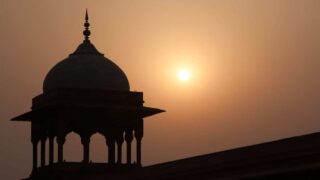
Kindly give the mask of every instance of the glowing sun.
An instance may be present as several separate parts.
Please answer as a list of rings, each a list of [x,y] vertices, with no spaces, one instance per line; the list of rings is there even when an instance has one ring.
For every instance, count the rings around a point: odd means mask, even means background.
[[[179,80],[184,81],[188,81],[190,79],[191,75],[190,71],[187,69],[181,69],[179,70],[177,75],[178,75]]]

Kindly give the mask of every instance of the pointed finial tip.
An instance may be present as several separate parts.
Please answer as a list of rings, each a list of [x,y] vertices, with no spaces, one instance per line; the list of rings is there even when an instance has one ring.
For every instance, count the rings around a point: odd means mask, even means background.
[[[86,8],[85,20],[87,21],[88,19],[88,9]]]
[[[88,15],[88,10],[86,9],[85,19],[85,23],[84,24],[85,30],[83,32],[84,37],[85,35],[85,40],[88,40],[91,33],[89,29],[90,23],[89,25],[88,18],[89,20]]]

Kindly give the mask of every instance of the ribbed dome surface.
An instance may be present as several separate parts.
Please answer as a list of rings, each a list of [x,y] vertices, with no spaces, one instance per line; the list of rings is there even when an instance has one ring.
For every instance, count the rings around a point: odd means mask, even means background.
[[[80,44],[76,51],[67,58],[61,61],[54,66],[49,72],[44,80],[43,89],[44,92],[60,88],[69,88],[92,89],[102,89],[107,90],[126,91],[130,91],[128,79],[122,70],[114,63],[110,60],[106,58],[102,54],[97,51],[93,44],[91,44],[89,40],[84,40],[83,44]]]

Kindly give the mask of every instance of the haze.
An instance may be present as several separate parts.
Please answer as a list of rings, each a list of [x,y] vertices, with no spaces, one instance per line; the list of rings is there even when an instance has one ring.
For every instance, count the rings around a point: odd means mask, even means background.
[[[147,165],[254,144],[319,131],[320,127],[320,70],[320,0],[248,0],[244,1],[184,0],[93,0],[44,1],[33,0],[23,1],[0,0],[0,21],[1,25],[0,58],[0,177],[5,180],[26,178],[31,171],[32,157],[30,137],[30,124],[8,121],[13,117],[29,110],[31,105],[31,99],[42,92],[42,82],[47,72],[58,62],[73,52],[83,39],[82,35],[84,12],[88,7],[91,26],[91,40],[99,51],[119,65],[128,77],[132,91],[144,91],[145,105],[164,109],[168,112],[145,119],[145,134],[142,144],[142,165]],[[80,161],[82,156],[82,148],[79,137],[75,134],[67,136],[65,156],[66,161]],[[97,134],[91,138],[91,160],[102,162],[107,160],[107,151],[102,135]],[[192,79],[183,83],[176,78],[177,71],[185,66],[192,71]]]

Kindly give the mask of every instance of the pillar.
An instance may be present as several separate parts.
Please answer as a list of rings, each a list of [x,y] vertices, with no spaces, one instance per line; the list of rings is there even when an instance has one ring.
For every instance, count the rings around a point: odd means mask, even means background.
[[[117,135],[116,141],[117,145],[118,148],[116,149],[118,150],[117,155],[118,155],[117,159],[117,163],[120,164],[122,163],[122,145],[124,140],[123,135],[123,131],[119,131]]]
[[[62,136],[58,137],[60,136],[57,137],[58,151],[58,163],[62,163],[63,161],[63,146],[65,142],[65,137],[60,137]]]
[[[38,156],[37,151],[38,142],[40,142],[38,140],[34,140],[32,141],[33,147],[33,172],[36,168],[37,170],[37,154]]]
[[[136,144],[137,142],[136,146],[137,144],[137,149],[136,151],[137,155],[136,153],[137,159],[137,165],[141,166],[141,139],[137,139]]]
[[[41,132],[40,129],[41,129],[39,124],[34,122],[35,121],[31,121],[31,139],[33,151],[32,154],[33,152],[33,160],[32,171],[35,171],[37,169],[38,165],[38,144],[40,140],[40,136]]]
[[[83,163],[89,163],[89,152],[90,146],[89,148],[90,144],[90,136],[82,136],[81,138],[81,142],[83,146]]]
[[[49,139],[49,165],[53,164],[54,162],[54,136],[50,136]]]
[[[133,134],[132,129],[129,129],[125,131],[125,138],[127,146],[127,164],[131,164],[131,143],[133,139]]]
[[[45,149],[46,141],[47,137],[45,136],[41,138],[41,167],[45,166],[45,157],[46,159],[45,152],[46,150]]]
[[[108,151],[108,163],[111,164],[115,164],[115,138],[113,136],[109,136],[107,139]]]
[[[134,134],[136,139],[136,144],[137,147],[136,151],[137,163],[140,167],[141,165],[141,143],[143,136],[143,119],[139,119],[137,123],[137,126],[136,126]]]

